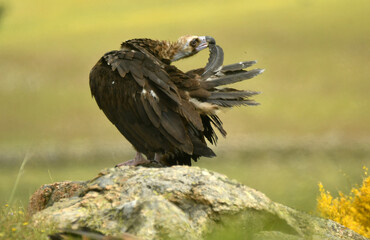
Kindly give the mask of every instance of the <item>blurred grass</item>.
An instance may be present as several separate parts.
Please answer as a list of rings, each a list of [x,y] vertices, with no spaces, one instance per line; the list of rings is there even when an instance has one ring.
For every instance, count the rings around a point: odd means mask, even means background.
[[[0,1],[5,10],[0,25],[0,160],[0,202],[7,201],[26,148],[34,148],[35,155],[26,166],[15,198],[26,204],[28,196],[41,184],[54,181],[87,179],[96,175],[101,168],[111,166],[132,156],[133,152],[129,145],[100,111],[91,97],[88,84],[88,72],[103,53],[118,48],[122,41],[137,37],[175,40],[183,34],[211,35],[225,51],[225,64],[245,60],[259,60],[257,67],[265,68],[267,72],[257,78],[237,85],[237,87],[263,91],[257,99],[262,105],[251,108],[240,108],[220,114],[229,133],[227,141],[221,140],[217,159],[201,159],[199,166],[221,172],[265,193],[274,200],[307,211],[314,211],[318,182],[322,181],[328,189],[343,189],[360,182],[362,165],[369,166],[370,100],[369,94],[370,32],[366,31],[370,22],[369,1],[361,0],[351,2],[330,0],[326,1],[292,0],[280,2],[270,0],[256,1],[141,1],[139,5],[128,1],[52,1],[31,0],[15,1]],[[185,70],[205,65],[209,53],[203,52],[197,56],[175,64]],[[63,154],[70,146],[80,148],[86,145],[92,145],[106,153],[99,155],[89,154],[90,148],[79,155]],[[121,146],[119,154],[114,156],[109,152],[110,146]],[[46,152],[40,160],[38,152]],[[249,145],[258,141],[257,148]],[[295,145],[302,141],[308,144]]]

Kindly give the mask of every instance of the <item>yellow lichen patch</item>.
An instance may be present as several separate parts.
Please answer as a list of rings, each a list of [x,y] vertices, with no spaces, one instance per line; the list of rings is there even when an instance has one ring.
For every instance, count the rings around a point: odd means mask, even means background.
[[[333,220],[361,234],[366,237],[370,238],[370,177],[367,176],[368,168],[364,167],[365,175],[363,182],[361,187],[356,188],[352,188],[350,195],[344,195],[341,191],[338,198],[333,198],[331,194],[327,190],[326,192],[321,182],[319,185],[320,195],[317,201],[318,201],[317,207],[322,216]]]

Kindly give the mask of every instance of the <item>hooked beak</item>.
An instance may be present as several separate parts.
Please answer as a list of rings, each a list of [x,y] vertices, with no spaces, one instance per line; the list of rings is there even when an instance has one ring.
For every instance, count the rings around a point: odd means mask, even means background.
[[[198,51],[198,52],[208,47],[210,43],[211,44],[215,44],[216,43],[214,38],[213,38],[209,36],[202,36],[198,38],[201,40],[200,44],[196,47],[196,51]]]

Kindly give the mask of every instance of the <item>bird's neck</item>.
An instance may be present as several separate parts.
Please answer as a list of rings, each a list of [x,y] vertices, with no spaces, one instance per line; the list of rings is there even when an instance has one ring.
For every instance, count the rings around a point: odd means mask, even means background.
[[[127,44],[131,44],[142,47],[155,57],[159,59],[161,61],[165,63],[169,63],[173,61],[174,57],[177,55],[181,48],[181,44],[177,42],[163,41],[154,40],[148,39],[133,39],[122,43],[121,48],[124,48]]]

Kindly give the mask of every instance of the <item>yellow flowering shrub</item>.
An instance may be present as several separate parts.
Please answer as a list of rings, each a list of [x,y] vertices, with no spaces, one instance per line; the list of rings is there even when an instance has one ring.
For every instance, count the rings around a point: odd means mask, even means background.
[[[365,176],[361,187],[356,188],[352,188],[350,195],[344,195],[341,191],[338,198],[333,198],[331,194],[327,190],[326,192],[321,182],[319,185],[320,195],[317,199],[318,203],[317,207],[322,216],[333,220],[341,224],[366,237],[370,238],[370,177],[367,177],[367,173],[368,169],[364,167],[365,172]]]

